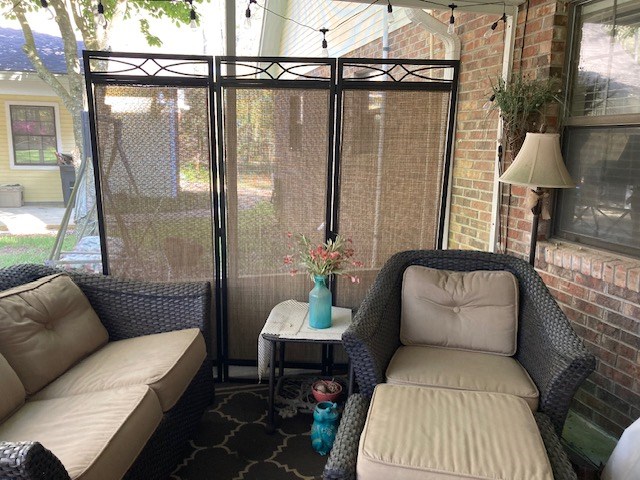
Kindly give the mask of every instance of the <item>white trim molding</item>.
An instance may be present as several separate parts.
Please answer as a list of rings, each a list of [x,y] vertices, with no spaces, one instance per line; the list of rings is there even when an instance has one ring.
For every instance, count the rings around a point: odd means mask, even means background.
[[[60,151],[62,145],[60,116],[59,111],[59,104],[52,102],[24,101],[9,100],[4,102],[7,127],[7,143],[9,152],[9,165],[11,169],[18,170],[42,170],[46,171],[59,169],[57,165],[16,165],[15,161],[10,109],[11,105],[20,106],[54,107],[54,121],[56,132],[56,150]]]

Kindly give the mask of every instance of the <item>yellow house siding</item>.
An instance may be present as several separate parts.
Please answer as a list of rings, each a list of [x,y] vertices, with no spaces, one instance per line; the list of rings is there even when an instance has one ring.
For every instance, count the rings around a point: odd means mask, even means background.
[[[8,102],[14,103],[37,104],[57,104],[59,123],[56,124],[61,142],[59,148],[61,152],[71,152],[74,147],[74,140],[71,116],[58,97],[47,96],[15,95],[0,95],[0,184],[21,184],[24,188],[24,201],[31,203],[63,202],[61,183],[58,168],[44,167],[38,167],[18,169],[12,168],[11,147],[9,140],[9,129],[7,123],[7,114]]]

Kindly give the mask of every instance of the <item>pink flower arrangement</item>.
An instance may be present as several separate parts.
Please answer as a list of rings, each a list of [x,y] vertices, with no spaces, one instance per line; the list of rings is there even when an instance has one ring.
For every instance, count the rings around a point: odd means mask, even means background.
[[[284,263],[292,275],[299,273],[299,269],[305,269],[312,277],[315,275],[327,276],[332,274],[337,275],[345,275],[349,277],[352,283],[360,283],[360,278],[348,272],[351,267],[357,268],[363,266],[362,262],[354,260],[355,252],[353,248],[351,239],[345,239],[339,235],[333,240],[329,240],[325,243],[316,245],[312,245],[310,240],[303,234],[296,235],[298,242],[298,251],[294,254],[289,254],[284,257]],[[290,239],[294,236],[291,232],[286,234]],[[290,244],[289,248],[294,249],[294,246]]]

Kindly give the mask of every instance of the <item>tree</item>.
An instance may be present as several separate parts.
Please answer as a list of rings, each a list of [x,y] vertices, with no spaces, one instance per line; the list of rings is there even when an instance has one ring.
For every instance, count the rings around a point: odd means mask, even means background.
[[[82,158],[83,153],[82,130],[82,112],[85,107],[85,93],[84,78],[81,67],[82,61],[77,49],[77,32],[80,36],[87,50],[105,50],[109,48],[109,40],[112,34],[117,31],[123,20],[129,18],[139,18],[139,27],[151,46],[158,46],[162,44],[161,39],[151,33],[148,20],[140,16],[145,13],[152,18],[169,18],[177,25],[189,25],[191,18],[191,4],[186,1],[122,0],[102,0],[106,26],[101,25],[98,8],[99,0],[0,0],[0,7],[6,12],[5,17],[19,20],[25,41],[23,50],[33,65],[39,77],[56,93],[72,116],[75,141],[74,158]],[[67,72],[68,86],[64,85],[44,64],[38,52],[28,14],[44,7],[49,8],[55,15],[55,21],[59,29],[63,43]]]

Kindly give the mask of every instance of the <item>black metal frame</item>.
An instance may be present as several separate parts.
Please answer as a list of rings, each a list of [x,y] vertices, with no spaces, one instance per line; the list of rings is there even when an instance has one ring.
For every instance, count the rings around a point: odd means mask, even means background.
[[[219,380],[229,380],[229,365],[255,365],[257,362],[228,358],[227,265],[227,236],[225,176],[224,113],[223,94],[225,87],[241,88],[328,89],[329,95],[325,232],[325,239],[335,238],[338,230],[343,93],[350,90],[437,90],[450,92],[447,137],[442,180],[443,186],[436,248],[442,248],[444,233],[455,122],[459,69],[459,61],[449,60],[371,59],[358,58],[340,59],[223,56],[217,57],[192,55],[148,54],[84,51],[84,62],[96,190],[96,199],[104,274],[109,273],[98,151],[95,103],[93,87],[100,84],[193,87],[206,87],[209,93],[210,143],[212,195],[213,241],[215,276],[217,367]],[[372,74],[364,78],[354,78],[344,74],[352,67],[371,70]],[[207,74],[180,73],[180,67],[185,65],[201,65]],[[428,72],[434,69],[451,71],[449,79],[428,76]],[[117,63],[123,67],[118,70],[94,67],[101,62]],[[321,67],[328,68],[328,75],[310,75],[307,70]],[[289,362],[287,366],[306,367],[318,365],[302,362]],[[254,70],[248,73],[237,74],[238,66]],[[330,287],[335,295],[335,281]]]
[[[336,65],[334,60],[302,57],[298,58],[276,57],[220,56],[215,59],[217,98],[217,126],[219,157],[219,166],[222,170],[220,181],[222,192],[221,199],[222,203],[221,216],[223,236],[221,240],[222,250],[221,263],[222,267],[222,287],[220,293],[221,300],[219,313],[223,339],[222,358],[223,369],[221,378],[229,380],[229,366],[244,366],[248,364],[245,360],[229,358],[228,353],[228,330],[227,291],[226,212],[226,193],[224,189],[224,156],[225,148],[223,99],[225,87],[233,88],[270,89],[325,89],[329,91],[328,131],[327,186],[327,196],[325,220],[325,239],[332,238],[333,234],[329,227],[332,210],[332,198],[333,144],[335,108],[336,74]],[[291,69],[298,68],[305,69],[329,67],[329,76],[303,74],[297,79],[281,78],[286,74],[300,76]],[[253,69],[251,73],[237,75],[237,67],[247,67]],[[265,78],[254,78],[258,74]],[[262,68],[258,64],[268,64]],[[271,69],[277,69],[272,74]]]
[[[135,85],[189,87],[206,88],[209,96],[209,152],[212,169],[211,173],[212,209],[211,213],[214,230],[212,234],[212,248],[214,252],[214,270],[213,275],[215,279],[216,309],[219,301],[220,277],[218,261],[219,255],[219,239],[221,234],[218,218],[220,192],[216,188],[217,183],[215,121],[215,105],[216,97],[214,88],[213,65],[213,58],[209,56],[192,55],[150,54],[93,51],[83,50],[84,71],[88,105],[91,143],[96,195],[96,202],[103,271],[105,275],[109,274],[108,252],[107,247],[100,172],[94,89],[94,85]],[[180,65],[198,65],[206,69],[206,73],[202,74],[181,73],[171,68]],[[216,364],[221,368],[219,323],[216,318]],[[109,63],[129,66],[125,69],[114,71],[109,68]],[[154,66],[155,71],[150,72],[144,69],[147,63]],[[160,72],[172,74],[160,76]],[[99,68],[104,63],[107,68]],[[138,72],[136,74],[122,72]]]

